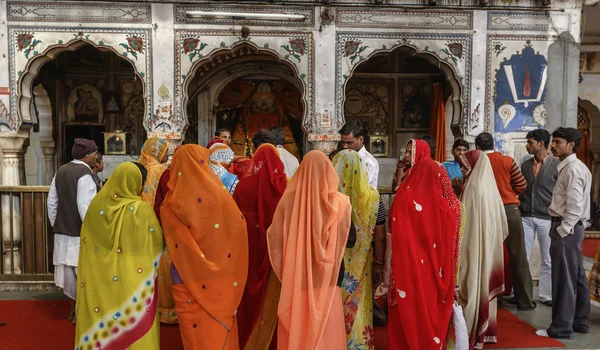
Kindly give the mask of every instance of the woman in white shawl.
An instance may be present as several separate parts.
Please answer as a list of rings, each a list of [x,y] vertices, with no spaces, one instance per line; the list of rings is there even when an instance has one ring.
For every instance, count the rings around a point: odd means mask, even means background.
[[[470,348],[482,349],[484,343],[497,343],[497,328],[496,321],[497,303],[492,301],[504,292],[503,241],[508,234],[507,220],[502,200],[498,191],[493,172],[488,156],[480,151],[472,151],[458,157],[464,179],[464,184],[461,200],[466,210],[466,221],[460,251],[459,300],[462,306],[470,338]]]

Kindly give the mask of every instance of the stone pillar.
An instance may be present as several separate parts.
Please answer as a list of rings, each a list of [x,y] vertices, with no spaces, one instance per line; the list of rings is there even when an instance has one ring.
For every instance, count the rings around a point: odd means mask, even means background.
[[[314,108],[312,112],[304,122],[305,129],[308,131],[308,140],[312,149],[316,149],[328,154],[335,150],[340,139],[339,129],[343,126],[344,120],[342,115],[336,116],[336,103],[342,103],[342,101],[336,101],[336,73],[335,69],[336,65],[336,45],[319,45],[315,44],[315,75],[314,95],[315,97]],[[336,42],[336,30],[333,24],[322,25],[320,32],[314,32],[315,37],[314,43],[331,43]],[[317,12],[325,11],[325,8],[316,8]],[[345,89],[342,85],[339,89]],[[309,110],[313,106],[308,106]]]
[[[54,174],[56,170],[55,165],[55,156],[56,152],[55,147],[55,143],[52,141],[40,141],[40,144],[38,156],[38,170],[39,172],[38,177],[40,185],[48,186],[51,184]]]
[[[20,199],[18,195],[2,194],[0,200],[2,209],[0,216],[2,223],[2,235],[3,245],[2,256],[4,269],[3,274],[21,274],[22,258],[21,251],[22,233]],[[28,143],[29,137],[29,130],[21,132],[6,134],[0,134],[0,147],[2,150],[2,157],[3,169],[1,181],[1,186],[21,186],[24,182],[24,158],[25,148]]]

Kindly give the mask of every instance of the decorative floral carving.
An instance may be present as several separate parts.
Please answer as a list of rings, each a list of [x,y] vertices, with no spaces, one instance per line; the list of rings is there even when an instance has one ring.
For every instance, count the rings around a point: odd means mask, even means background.
[[[200,58],[204,56],[200,53],[208,44],[200,41],[200,39],[192,37],[187,37],[189,38],[184,38],[182,48],[183,54],[187,54],[191,63],[196,56]]]
[[[460,43],[453,42],[455,43],[449,43],[445,46],[448,46],[440,51],[447,55],[446,60],[450,59],[454,64],[455,65],[457,65],[459,60],[461,60],[463,56],[463,45]]]
[[[144,43],[142,38],[138,36],[131,35],[126,38],[127,43],[121,43],[118,45],[126,49],[126,52],[122,52],[123,56],[128,57],[128,54],[132,56],[137,60],[137,53],[144,54]]]
[[[497,58],[506,48],[501,41],[493,41],[492,48]]]
[[[305,53],[305,48],[306,46],[304,38],[290,38],[288,42],[290,44],[280,46],[289,53],[285,57],[287,60],[291,56],[295,58],[300,64],[301,58]]]
[[[362,46],[362,41],[358,40],[349,40],[345,42],[344,49],[344,53],[346,57],[349,57],[351,64],[354,64],[354,62],[358,57],[359,61],[360,61],[364,59],[365,58],[361,56],[361,53],[365,51],[368,47],[369,46],[363,45]]]
[[[43,41],[35,39],[33,33],[22,33],[17,36],[17,43],[18,51],[23,51],[26,58],[29,59],[29,54],[33,52],[34,55],[38,55],[38,51],[34,51],[36,46]]]

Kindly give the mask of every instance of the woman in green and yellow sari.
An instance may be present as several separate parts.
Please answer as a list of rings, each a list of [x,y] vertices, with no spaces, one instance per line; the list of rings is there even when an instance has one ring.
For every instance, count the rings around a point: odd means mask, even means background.
[[[374,350],[372,278],[372,241],[379,201],[379,192],[369,184],[367,170],[363,164],[358,153],[350,150],[341,150],[333,159],[333,163],[339,178],[339,191],[349,196],[352,207],[352,222],[356,229],[356,242],[354,247],[345,249],[344,262],[345,271],[341,287],[343,295],[344,311],[348,349]]]
[[[78,295],[76,307],[77,321],[75,348],[80,350],[103,349],[159,349],[159,320],[157,316],[157,295],[156,280],[159,260],[163,251],[164,243],[161,229],[152,207],[141,199],[140,195],[147,172],[140,163],[126,162],[118,166],[106,184],[91,202],[82,226],[78,278]]]

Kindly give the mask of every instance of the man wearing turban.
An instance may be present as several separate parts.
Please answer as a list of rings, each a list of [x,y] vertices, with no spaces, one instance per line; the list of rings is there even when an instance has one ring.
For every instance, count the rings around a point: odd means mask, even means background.
[[[54,246],[53,259],[55,284],[63,289],[64,294],[71,300],[71,312],[69,318],[75,324],[75,302],[77,286],[77,267],[79,254],[80,234],[82,223],[89,205],[97,191],[96,184],[93,178],[92,166],[95,166],[98,148],[94,140],[76,138],[72,150],[72,155],[74,160],[60,167],[52,181],[47,202],[48,216],[53,227],[54,239]]]

